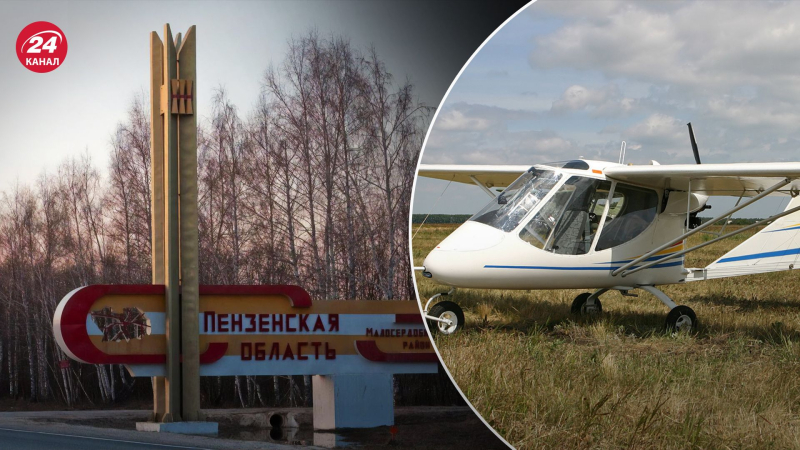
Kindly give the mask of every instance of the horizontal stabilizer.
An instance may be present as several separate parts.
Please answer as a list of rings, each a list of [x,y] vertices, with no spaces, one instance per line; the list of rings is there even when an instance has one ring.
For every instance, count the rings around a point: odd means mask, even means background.
[[[800,260],[800,210],[793,213],[777,219],[747,240],[721,257],[701,271],[695,271],[688,276],[686,281],[721,278],[761,273],[791,270],[797,268]],[[792,199],[787,206],[786,210],[800,206],[800,196]]]

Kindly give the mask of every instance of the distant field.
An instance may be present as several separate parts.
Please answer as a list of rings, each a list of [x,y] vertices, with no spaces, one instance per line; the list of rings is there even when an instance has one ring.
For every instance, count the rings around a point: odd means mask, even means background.
[[[678,303],[693,307],[701,322],[697,334],[672,336],[662,331],[667,310],[654,296],[637,290],[638,298],[624,297],[615,292],[602,296],[604,315],[594,321],[570,316],[570,302],[581,290],[543,291],[458,290],[453,298],[465,309],[468,324],[459,335],[436,337],[435,341],[450,372],[473,405],[495,429],[517,448],[638,448],[782,449],[800,447],[800,273],[782,272],[664,287],[664,291]],[[413,241],[414,265],[420,265],[429,251],[458,225],[425,225]],[[687,267],[703,267],[751,235],[751,231],[687,255]],[[418,276],[421,300],[446,289]],[[711,238],[701,233],[689,240],[691,245]]]

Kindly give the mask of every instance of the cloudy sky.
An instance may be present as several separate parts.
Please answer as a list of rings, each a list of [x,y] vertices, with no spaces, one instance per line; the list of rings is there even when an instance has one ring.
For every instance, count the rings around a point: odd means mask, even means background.
[[[346,36],[356,48],[365,49],[373,44],[390,71],[400,82],[408,78],[415,86],[419,101],[437,106],[451,82],[471,54],[498,25],[521,6],[519,1],[498,4],[487,1],[368,1],[348,0],[326,1],[216,1],[194,2],[5,1],[0,1],[0,143],[0,191],[6,191],[17,183],[30,184],[45,170],[52,174],[62,160],[88,153],[98,168],[105,172],[111,139],[117,124],[125,118],[132,98],[149,92],[149,31],[163,32],[163,23],[170,22],[173,33],[186,31],[190,25],[197,25],[198,64],[197,107],[202,120],[206,117],[214,89],[223,85],[244,116],[250,111],[256,100],[265,71],[271,63],[281,63],[289,39],[315,29],[323,36]],[[37,21],[50,21],[62,29],[68,41],[68,53],[63,65],[51,73],[41,74],[30,72],[20,64],[14,50],[18,34],[27,24]]]
[[[421,162],[432,164],[529,164],[582,157],[618,161],[621,140],[627,141],[627,162],[693,163],[686,122],[692,122],[704,163],[775,161],[800,161],[800,2],[766,1],[537,1],[510,21],[478,52],[452,88],[430,133]],[[415,192],[414,212],[473,213],[489,200],[477,187],[453,184],[434,208],[446,182],[420,179]],[[743,210],[738,216],[766,216],[781,207],[780,202],[773,201]],[[726,200],[713,200],[714,214],[730,203]]]

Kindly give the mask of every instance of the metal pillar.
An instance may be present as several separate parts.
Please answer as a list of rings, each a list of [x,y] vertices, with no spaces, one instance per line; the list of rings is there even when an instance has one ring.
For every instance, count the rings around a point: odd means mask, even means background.
[[[167,377],[154,377],[154,420],[160,422],[199,420],[199,315],[197,207],[197,144],[194,94],[196,75],[196,55],[195,26],[191,27],[182,41],[180,33],[173,39],[169,24],[165,25],[163,43],[155,32],[151,33],[151,117],[152,243],[153,283],[166,285],[166,303]]]

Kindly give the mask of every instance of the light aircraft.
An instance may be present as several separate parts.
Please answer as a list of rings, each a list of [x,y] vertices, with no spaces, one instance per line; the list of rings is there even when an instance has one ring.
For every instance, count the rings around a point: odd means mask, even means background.
[[[693,310],[670,299],[657,286],[795,269],[800,253],[800,162],[770,163],[701,164],[692,128],[688,123],[696,164],[661,165],[654,161],[647,165],[623,165],[625,146],[621,148],[620,163],[584,159],[527,166],[420,165],[418,175],[456,182],[476,184],[493,199],[440,243],[426,256],[422,267],[415,267],[423,276],[453,288],[448,292],[434,295],[422,308],[432,330],[451,335],[464,325],[463,310],[453,301],[435,301],[458,287],[484,289],[595,289],[575,297],[571,310],[578,315],[602,313],[601,295],[613,289],[625,295],[638,288],[651,293],[669,308],[665,328],[681,332],[697,329],[697,317]],[[770,195],[791,196],[787,209],[753,224],[725,233],[731,214]],[[703,269],[683,267],[685,254],[766,223],[766,227]],[[697,214],[711,207],[706,204],[711,196],[738,196],[735,206],[702,224]],[[723,229],[712,239],[688,248],[686,238],[724,219]],[[499,194],[491,189],[505,187]]]

